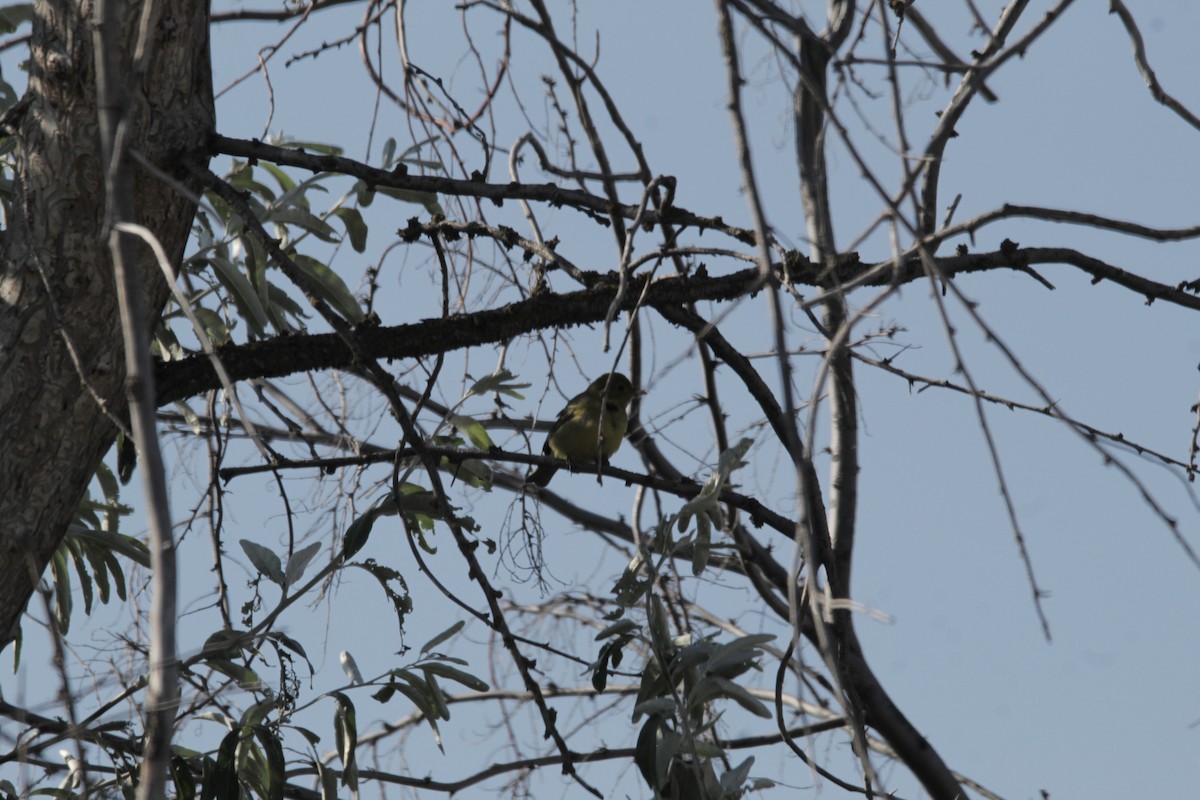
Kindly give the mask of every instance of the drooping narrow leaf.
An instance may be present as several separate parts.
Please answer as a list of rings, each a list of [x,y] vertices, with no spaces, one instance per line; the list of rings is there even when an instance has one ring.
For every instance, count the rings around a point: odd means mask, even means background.
[[[487,691],[490,687],[485,681],[471,674],[441,662],[432,661],[421,663],[421,669],[431,674],[454,681],[476,691]]]
[[[450,638],[459,632],[465,625],[465,620],[459,620],[446,629],[429,640],[420,648],[419,653],[423,655]]]
[[[283,800],[286,781],[285,768],[285,759],[281,743],[276,732],[269,727],[260,725],[255,727],[255,734],[262,746],[266,759],[265,785],[267,790],[265,800]]]

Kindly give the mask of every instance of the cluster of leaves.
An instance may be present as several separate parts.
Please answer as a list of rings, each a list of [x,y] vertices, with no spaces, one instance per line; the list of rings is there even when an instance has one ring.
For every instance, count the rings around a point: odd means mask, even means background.
[[[771,711],[735,679],[758,667],[764,652],[758,648],[776,637],[769,634],[747,635],[719,645],[714,634],[694,640],[692,634],[673,635],[665,606],[654,590],[655,577],[671,555],[691,547],[693,571],[698,576],[706,568],[711,554],[713,529],[721,530],[726,522],[718,500],[733,471],[743,466],[751,441],[746,438],[722,454],[717,467],[696,497],[658,524],[652,546],[635,558],[613,588],[617,609],[609,618],[615,620],[595,637],[604,643],[591,667],[593,688],[605,690],[610,670],[619,667],[629,646],[638,642],[647,654],[631,722],[643,720],[635,751],[635,761],[646,783],[661,797],[703,797],[715,800],[740,797],[747,791],[772,785],[768,780],[749,781],[752,756],[718,776],[713,765],[725,760],[725,751],[718,743],[713,731],[721,716],[712,709],[717,701],[731,700],[755,716],[771,719]],[[640,604],[645,607],[646,624],[642,627],[624,614]]]
[[[127,600],[127,582],[120,555],[145,568],[149,567],[149,551],[141,540],[120,532],[120,520],[132,512],[132,508],[121,502],[119,482],[107,465],[101,464],[95,476],[95,486],[99,488],[103,498],[94,500],[90,488],[77,508],[75,519],[69,526],[65,537],[51,558],[49,575],[54,597],[54,623],[60,635],[68,633],[75,605],[74,590],[77,586],[84,602],[85,614],[91,615],[95,598],[106,605],[114,595],[122,601]],[[19,629],[14,645],[14,671],[19,665],[22,637]]]
[[[755,716],[771,719],[770,709],[736,680],[751,669],[758,669],[763,653],[760,647],[776,638],[770,634],[747,635],[721,645],[713,634],[692,642],[691,635],[672,636],[665,607],[654,593],[647,596],[647,623],[644,629],[631,620],[622,619],[604,629],[596,638],[605,643],[592,667],[593,685],[601,692],[606,685],[608,669],[620,666],[625,648],[636,640],[644,645],[648,655],[641,672],[641,682],[631,720],[635,724],[643,720],[635,750],[635,761],[646,783],[661,797],[704,797],[713,800],[741,797],[745,791],[769,787],[770,781],[747,781],[753,757],[717,776],[713,764],[725,761],[726,754],[713,733],[721,714],[713,711],[716,702],[730,699]]]
[[[245,631],[220,630],[210,637],[200,657],[205,666],[234,679],[240,687],[263,696],[236,725],[225,721],[230,727],[215,756],[195,752],[180,757],[175,782],[181,798],[196,796],[195,775],[200,775],[200,800],[224,800],[248,796],[272,800],[282,791],[284,776],[280,728],[295,728],[314,748],[321,738],[313,732],[286,723],[297,709],[287,696],[277,696],[250,666],[262,642],[273,643],[279,657],[283,647],[306,658],[302,645],[277,631],[257,637]],[[461,620],[427,642],[420,650],[417,661],[364,682],[355,667],[348,671],[353,683],[376,688],[371,697],[384,704],[398,694],[408,699],[431,727],[438,747],[443,747],[438,722],[450,719],[450,709],[440,682],[447,679],[475,691],[488,691],[488,684],[464,669],[469,662],[434,650],[463,629]],[[322,694],[335,702],[333,726],[336,753],[342,764],[341,779],[314,751],[309,762],[318,775],[324,797],[336,798],[339,784],[358,792],[358,768],[355,754],[358,743],[357,709],[350,695],[352,687]],[[321,545],[315,542],[283,559],[269,548],[248,540],[241,540],[242,549],[261,577],[281,587],[283,599],[301,580]],[[355,544],[347,532],[347,544],[334,566],[361,568],[377,578],[395,607],[401,627],[412,606],[401,574],[370,559],[360,562],[345,562],[366,542],[365,537]],[[274,723],[264,724],[264,718],[271,710],[279,713]],[[389,512],[384,509],[360,519],[373,518]],[[401,591],[391,588],[398,581]]]
[[[316,732],[288,722],[298,708],[286,707],[263,684],[241,683],[256,677],[249,671],[238,672],[239,684],[264,696],[235,722],[212,712],[200,716],[224,724],[229,730],[214,753],[202,753],[175,746],[171,772],[178,796],[185,800],[233,800],[252,797],[268,800],[282,798],[286,779],[282,732],[292,729],[306,740],[311,751],[308,764],[318,776],[323,798],[337,799],[339,784],[357,793],[360,784],[356,754],[359,743],[356,705],[349,694],[359,688],[377,687],[371,696],[380,703],[387,703],[398,693],[410,701],[430,727],[440,749],[442,744],[438,721],[450,719],[449,704],[439,682],[449,680],[479,692],[488,691],[489,684],[462,668],[468,663],[434,649],[460,632],[464,625],[460,621],[422,645],[417,661],[364,681],[354,667],[353,685],[321,694],[303,707],[327,698],[334,702],[333,733],[336,755],[342,766],[340,776],[315,749],[322,739]],[[203,662],[228,674],[234,652],[249,653],[253,648],[253,638],[243,633],[225,631],[210,637]],[[276,633],[267,638],[287,642],[287,646],[303,654],[300,645]]]
[[[220,630],[207,640],[198,658],[181,666],[188,675],[203,686],[207,680],[198,665],[231,679],[241,688],[264,697],[229,728],[214,757],[178,750],[172,766],[179,797],[192,800],[199,775],[203,799],[238,796],[238,787],[264,798],[281,796],[283,756],[277,726],[262,723],[271,710],[286,712],[294,706],[297,681],[286,665],[296,653],[314,670],[300,642],[272,630],[256,636],[241,630]],[[186,260],[181,278],[190,307],[203,329],[197,333],[217,346],[231,341],[233,330],[242,324],[252,340],[304,330],[308,313],[271,274],[273,266],[259,238],[250,231],[240,212],[215,194],[208,194],[194,225],[196,251]],[[322,173],[299,181],[273,164],[235,162],[225,179],[241,192],[251,210],[330,306],[353,324],[364,320],[362,305],[345,283],[307,241],[336,246],[346,241],[357,254],[366,250],[368,227],[361,210],[371,204],[379,192],[440,214],[436,195],[371,187],[360,180],[318,212],[312,199],[326,193],[338,176]],[[100,465],[95,480],[103,499],[84,498],[64,541],[52,558],[49,578],[54,590],[54,623],[61,634],[68,632],[77,591],[90,615],[95,597],[107,604],[111,596],[127,599],[127,580],[120,555],[149,569],[149,551],[140,540],[120,532],[119,522],[133,510],[120,501],[119,482],[106,464]],[[441,514],[427,489],[404,483],[402,504],[385,498],[348,533],[345,560],[364,543],[376,516],[398,513],[399,506],[420,531],[429,532]],[[283,560],[268,548],[243,538],[242,549],[263,578],[279,586],[285,596],[301,579],[321,546],[315,542]],[[363,569],[377,579],[395,610],[401,628],[412,606],[402,575],[370,559],[346,565]],[[185,314],[173,304],[165,310],[153,346],[163,360],[181,359],[190,353],[172,330],[171,323]],[[272,690],[252,666],[264,644],[273,646],[280,668],[279,691]],[[440,165],[417,158],[420,144],[398,155],[394,139],[383,145],[384,167],[415,165],[434,170]],[[0,9],[0,32],[9,32],[32,17],[32,5],[21,4]],[[459,465],[456,473],[476,486],[490,488],[490,472],[476,464]],[[277,141],[273,143],[339,156],[341,148],[311,142]],[[0,113],[17,101],[16,91],[0,76]],[[8,202],[12,193],[11,170],[0,175],[0,202]],[[474,444],[483,427],[457,415],[452,421],[467,429]],[[0,139],[0,159],[14,148],[14,138]],[[182,403],[178,409],[196,426],[195,415]],[[20,660],[19,631],[14,650],[14,669]]]
[[[188,300],[214,346],[229,342],[239,321],[244,322],[251,340],[304,330],[309,313],[269,273],[274,266],[262,243],[235,208],[214,193],[207,194],[205,206],[197,212],[194,234],[199,246],[184,264],[187,278],[203,287],[189,294]],[[362,308],[342,279],[321,260],[299,248],[309,236],[331,245],[343,240],[330,221],[340,221],[345,237],[357,252],[365,250],[367,229],[359,209],[347,205],[350,195],[339,197],[326,212],[314,213],[310,196],[328,191],[326,184],[336,177],[323,172],[298,182],[282,169],[270,163],[234,162],[224,179],[241,193],[259,221],[279,239],[280,245],[334,309],[355,324],[363,318]],[[167,307],[156,335],[156,351],[166,361],[188,354],[171,329],[171,323],[184,313],[177,307]],[[339,149],[305,142],[304,147],[337,156]]]
[[[52,560],[52,574],[55,588],[56,620],[60,633],[66,634],[69,626],[72,605],[70,572],[67,568],[68,558],[73,563],[87,615],[91,613],[94,595],[107,604],[113,593],[122,601],[126,599],[126,580],[118,555],[124,556],[145,568],[149,568],[149,551],[141,540],[120,532],[120,519],[132,512],[131,507],[122,503],[119,494],[119,484],[111,470],[102,464],[96,473],[96,483],[104,496],[100,501],[93,500],[89,490],[77,510],[76,519],[68,528],[67,534]]]
[[[404,515],[406,524],[415,534],[421,547],[431,555],[437,551],[426,536],[434,530],[436,522],[452,519],[464,529],[475,531],[481,529],[477,522],[446,503],[428,489],[405,480],[418,463],[414,458],[402,466],[394,485],[399,489],[390,491],[356,519],[345,531],[342,558],[351,558],[366,544],[377,520],[382,517]],[[469,399],[494,394],[524,399],[518,390],[526,388],[531,384],[520,382],[508,369],[502,369],[474,382],[463,395],[446,413],[429,438],[431,443],[438,446],[462,448],[468,445],[482,451],[492,451],[495,446],[482,422],[462,412],[462,407]],[[475,458],[452,459],[443,456],[438,465],[453,477],[476,489],[492,491],[493,471],[483,460]],[[450,428],[462,435],[447,433]]]
[[[360,180],[318,211],[313,198],[330,193],[330,184],[345,179],[330,173],[318,173],[299,181],[274,163],[234,161],[224,180],[240,192],[259,223],[267,229],[325,303],[353,325],[365,320],[362,304],[310,239],[325,245],[339,246],[346,241],[357,254],[366,252],[369,230],[363,211],[380,192],[403,202],[420,204],[432,213],[442,211],[434,194],[373,187]],[[308,313],[280,282],[271,278],[271,270],[276,268],[259,237],[249,228],[240,211],[211,191],[198,211],[193,232],[197,247],[183,264],[188,286],[199,286],[188,293],[188,301],[214,346],[230,342],[234,328],[244,322],[250,340],[305,330]],[[176,305],[167,307],[155,338],[156,353],[166,361],[188,355],[170,325],[184,314]],[[383,146],[383,168],[413,164],[432,169],[439,165],[418,158],[419,144],[398,155],[394,138]],[[269,143],[339,157],[343,149],[332,145],[279,138]]]
[[[188,300],[207,337],[214,345],[226,344],[241,321],[252,339],[302,330],[309,315],[268,273],[272,265],[259,239],[250,232],[238,211],[211,192],[197,215],[194,230],[197,248],[184,264]],[[432,213],[442,211],[434,194],[371,187],[359,180],[321,212],[314,211],[313,196],[330,192],[328,184],[338,177],[324,172],[300,181],[270,162],[235,162],[225,180],[241,191],[258,220],[269,229],[329,305],[355,324],[365,318],[361,306],[343,280],[323,261],[300,250],[307,237],[335,245],[347,240],[358,254],[366,250],[368,227],[360,209],[371,205],[378,191],[403,202],[421,204]],[[119,533],[119,518],[132,512],[120,502],[118,485],[107,465],[101,465],[95,477],[104,500],[83,499],[75,520],[52,562],[56,623],[61,633],[67,633],[73,608],[71,565],[89,615],[96,595],[106,604],[113,590],[122,601],[126,598],[125,575],[116,556],[121,554],[148,568],[148,551],[138,539]],[[248,556],[263,575],[286,590],[316,553],[315,545],[292,556],[285,571],[265,548],[243,542]],[[427,490],[405,484],[403,508],[424,532],[431,530],[438,513]],[[184,314],[177,306],[168,306],[156,333],[154,348],[163,360],[180,359],[189,353],[171,329],[171,322]],[[418,158],[420,143],[398,154],[394,138],[383,145],[384,168],[412,165],[438,170],[439,164]],[[0,9],[0,33],[11,32],[32,18],[32,5],[18,4]],[[347,541],[364,543],[376,516],[396,512],[396,503],[384,501],[348,532]],[[490,487],[490,473],[482,462],[458,463],[455,474],[478,487]],[[340,157],[342,149],[327,144],[280,139],[271,143]],[[478,439],[483,426],[457,414],[451,421],[467,431],[476,447],[491,447]],[[15,90],[0,76],[0,113],[17,101]],[[0,181],[0,201],[11,195],[11,181],[6,173]],[[176,405],[198,432],[198,421],[185,403]],[[16,145],[12,136],[0,140],[0,159]],[[399,611],[405,603],[390,587],[388,591]],[[394,576],[378,576],[386,588]],[[121,483],[129,480],[123,465]]]
[[[213,719],[224,723],[230,730],[222,739],[214,757],[174,745],[171,763],[171,775],[179,800],[237,800],[243,797],[257,797],[263,800],[282,800],[286,783],[285,760],[280,725],[266,720],[275,707],[273,702],[265,701],[251,705],[236,723],[225,719]],[[313,746],[320,738],[310,731],[295,727]]]
[[[449,680],[478,692],[488,691],[490,687],[485,681],[461,668],[469,665],[468,661],[438,652],[434,649],[457,634],[466,624],[460,620],[431,639],[420,648],[418,660],[410,665],[389,670],[377,678],[363,682],[363,686],[380,686],[370,697],[382,704],[387,703],[398,693],[410,701],[430,727],[438,748],[444,751],[438,720],[449,721],[450,711],[446,696],[440,685],[440,680]],[[356,790],[356,778],[347,776],[355,771],[354,753],[356,740],[355,709],[349,697],[344,692],[332,692],[338,707],[335,716],[335,734],[337,738],[337,748],[345,769],[343,783]]]

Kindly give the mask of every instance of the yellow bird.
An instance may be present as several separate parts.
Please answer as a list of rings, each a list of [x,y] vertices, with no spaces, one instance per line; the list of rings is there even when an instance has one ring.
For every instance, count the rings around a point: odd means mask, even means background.
[[[575,463],[594,464],[598,459],[605,464],[618,449],[628,429],[628,405],[638,394],[629,378],[622,374],[614,373],[593,381],[584,392],[572,398],[558,416],[545,441],[543,453]],[[546,486],[557,470],[556,466],[540,465],[526,480],[541,487]]]

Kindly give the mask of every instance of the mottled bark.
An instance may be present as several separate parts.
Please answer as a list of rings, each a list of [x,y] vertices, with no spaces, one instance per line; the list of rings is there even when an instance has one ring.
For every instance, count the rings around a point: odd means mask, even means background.
[[[104,172],[100,157],[90,2],[42,0],[35,5],[28,107],[17,129],[17,201],[0,252],[0,517],[0,649],[8,645],[38,579],[71,520],[78,501],[117,430],[112,418],[123,413],[125,369],[113,274],[104,229]],[[208,3],[185,0],[161,0],[153,26],[151,58],[142,80],[132,75],[132,61],[142,10],[139,4],[124,4],[120,23],[121,61],[129,66],[135,104],[130,148],[164,173],[188,185],[178,166],[184,153],[201,154],[214,122],[208,39]],[[135,220],[153,231],[173,258],[183,255],[195,205],[152,171],[140,166],[134,173]],[[148,305],[157,314],[167,297],[166,284],[147,250],[138,249]]]

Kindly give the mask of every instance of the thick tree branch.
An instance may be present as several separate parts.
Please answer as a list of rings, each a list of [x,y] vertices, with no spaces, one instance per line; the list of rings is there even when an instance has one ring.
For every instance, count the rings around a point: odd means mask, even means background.
[[[1200,130],[1200,118],[1174,97],[1163,89],[1148,59],[1143,38],[1131,13],[1121,0],[1110,0],[1110,13],[1118,16],[1127,33],[1133,47],[1135,63],[1147,86],[1154,100],[1170,109],[1189,125]]]
[[[250,141],[214,135],[209,144],[211,155],[224,154],[252,160],[264,160],[311,171],[337,173],[361,179],[369,185],[492,201],[499,204],[508,199],[544,202],[556,207],[567,206],[591,213],[602,225],[611,214],[630,220],[638,217],[638,205],[617,203],[587,192],[564,188],[556,184],[497,184],[484,181],[424,176],[409,176],[403,164],[391,171],[374,168],[353,159],[325,154],[311,154],[301,149],[277,147],[256,140]],[[648,225],[666,223],[703,230],[717,230],[745,243],[754,243],[754,232],[726,224],[720,217],[706,218],[672,205],[662,211],[648,210],[642,213],[642,221]]]
[[[447,318],[381,328],[360,326],[347,333],[370,358],[418,358],[480,345],[501,342],[549,328],[566,328],[602,321],[615,295],[615,284],[607,283],[597,274],[597,287],[567,294],[546,294],[498,308]],[[1200,297],[1184,289],[1153,281],[1069,248],[1015,248],[991,252],[948,257],[935,260],[946,276],[1005,269],[1027,271],[1030,265],[1066,264],[1077,268],[1092,277],[1094,283],[1109,281],[1144,296],[1147,303],[1159,300],[1200,311]],[[337,333],[286,337],[221,348],[217,352],[235,382],[256,377],[276,377],[311,370],[352,368],[354,355]],[[656,279],[646,291],[644,304],[661,307],[706,300],[727,300],[756,292],[761,287],[758,269],[750,269],[724,276],[672,276]],[[161,406],[222,386],[206,356],[197,356],[158,365],[158,401]],[[837,270],[839,284],[854,284],[860,275],[871,275],[861,286],[910,282],[924,275],[918,262],[908,261],[898,270],[890,270],[890,261],[879,265],[863,265],[853,254],[842,261]],[[780,269],[790,284],[815,283],[819,271],[801,258]],[[644,277],[634,278],[624,307],[632,308],[643,288]]]

